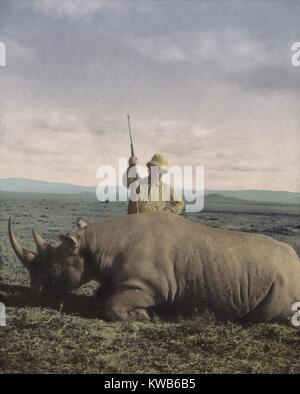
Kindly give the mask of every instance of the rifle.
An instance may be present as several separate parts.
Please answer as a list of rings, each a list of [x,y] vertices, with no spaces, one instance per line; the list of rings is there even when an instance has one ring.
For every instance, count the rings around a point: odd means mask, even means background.
[[[128,125],[130,138],[131,155],[133,157],[135,157],[135,155],[132,136],[131,130],[130,119],[130,115],[127,114]],[[135,202],[136,208],[136,213],[139,213],[139,208],[138,201]]]
[[[131,152],[131,156],[135,157],[133,156],[135,156],[133,144],[131,129],[130,120],[130,115],[127,114],[128,125],[130,138]]]

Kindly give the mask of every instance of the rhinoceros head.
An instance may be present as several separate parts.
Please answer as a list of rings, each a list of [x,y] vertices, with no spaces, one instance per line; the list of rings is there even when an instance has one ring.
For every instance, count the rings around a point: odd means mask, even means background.
[[[80,254],[79,247],[80,240],[76,231],[60,237],[61,243],[58,247],[54,247],[47,243],[34,229],[32,232],[37,248],[37,252],[33,252],[22,247],[17,240],[12,229],[12,224],[10,218],[8,226],[9,237],[13,250],[21,262],[29,272],[30,276],[30,286],[35,289],[50,291],[64,292],[71,291],[77,288],[84,282],[85,272],[85,260]],[[84,227],[85,222],[82,220],[77,222],[79,229]]]

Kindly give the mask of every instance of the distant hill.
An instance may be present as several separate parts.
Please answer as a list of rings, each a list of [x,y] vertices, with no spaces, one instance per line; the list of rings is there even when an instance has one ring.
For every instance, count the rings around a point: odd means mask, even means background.
[[[205,195],[208,202],[221,203],[245,203],[245,199],[248,203],[257,202],[295,204],[300,204],[300,193],[296,193],[283,191],[253,190],[206,190]],[[43,193],[73,194],[74,193],[95,193],[96,189],[96,186],[80,186],[72,184],[59,182],[50,182],[32,179],[14,178],[7,178],[3,179],[0,179],[0,191],[20,192]]]
[[[10,178],[0,179],[0,191],[22,192],[41,193],[70,193],[95,192],[96,187],[88,187],[65,183],[55,182],[50,182],[30,179]]]
[[[214,194],[206,194],[205,197],[205,203],[220,204],[244,204],[248,202],[247,200],[242,199],[234,197],[229,197],[216,193],[212,193]],[[253,201],[249,201],[249,203],[253,203]]]
[[[289,192],[285,191],[279,191],[257,190],[208,190],[204,192],[206,195],[219,194],[226,197],[230,197],[237,198],[243,200],[253,201],[260,202],[283,203],[292,204],[300,204],[300,193]]]

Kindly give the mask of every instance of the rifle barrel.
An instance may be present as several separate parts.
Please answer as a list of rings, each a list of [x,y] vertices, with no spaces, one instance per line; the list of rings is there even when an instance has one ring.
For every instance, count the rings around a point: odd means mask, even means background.
[[[131,130],[130,119],[130,115],[127,114],[128,124],[130,138],[131,146],[131,156],[135,156],[134,151],[132,136]]]

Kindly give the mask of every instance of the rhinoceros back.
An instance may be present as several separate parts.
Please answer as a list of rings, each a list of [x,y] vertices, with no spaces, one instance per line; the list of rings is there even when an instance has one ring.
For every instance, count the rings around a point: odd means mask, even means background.
[[[88,230],[95,246],[104,245],[107,254],[114,260],[114,256],[118,256],[117,272],[113,273],[119,281],[134,279],[145,285],[155,296],[158,302],[173,304],[179,306],[213,310],[228,317],[245,315],[255,309],[268,295],[273,285],[279,281],[285,281],[289,292],[288,298],[300,297],[300,260],[290,246],[263,235],[218,229],[190,221],[170,213],[157,212],[136,214],[109,219],[89,225]]]

